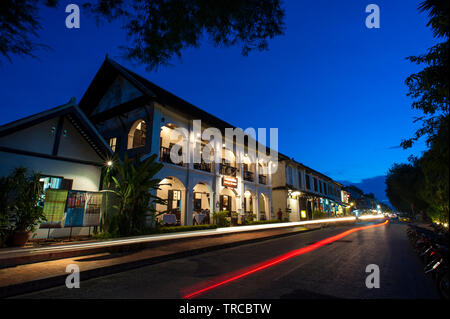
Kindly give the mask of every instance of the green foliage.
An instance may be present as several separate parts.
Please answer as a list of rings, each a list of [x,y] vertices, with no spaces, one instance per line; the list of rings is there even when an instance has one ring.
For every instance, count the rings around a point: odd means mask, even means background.
[[[408,95],[414,99],[412,108],[421,111],[422,115],[416,118],[415,122],[422,122],[422,127],[418,129],[414,136],[406,140],[402,141],[401,145],[405,148],[411,147],[413,143],[423,136],[427,136],[427,144],[429,148],[420,159],[412,158],[409,164],[395,164],[390,170],[386,181],[387,187],[386,192],[391,202],[398,210],[415,214],[419,211],[425,213],[435,221],[448,221],[449,211],[449,136],[448,132],[449,114],[449,79],[448,75],[449,37],[449,10],[450,6],[448,1],[432,0],[426,0],[420,4],[419,9],[427,13],[430,19],[427,25],[431,27],[435,37],[444,40],[428,50],[426,54],[407,58],[415,64],[425,64],[425,69],[407,78],[406,83],[409,89]]]
[[[322,219],[330,217],[326,214],[326,213],[319,210],[314,210],[316,211],[313,211],[312,215],[313,219]]]
[[[279,0],[217,0],[213,1],[195,0],[186,1],[172,0],[159,1],[155,0],[132,0],[128,1],[94,0],[88,0],[83,3],[84,12],[88,12],[93,15],[97,22],[109,22],[116,21],[122,24],[128,36],[128,44],[121,47],[126,57],[132,60],[145,64],[152,69],[168,64],[173,56],[180,57],[183,49],[199,47],[203,38],[207,35],[214,46],[241,46],[243,56],[254,50],[266,50],[268,46],[268,40],[284,33],[284,11]],[[39,19],[39,9],[43,4],[54,8],[60,0],[2,0],[0,7],[0,53],[8,58],[15,54],[33,56],[33,50],[44,45],[33,42],[33,39],[38,38],[41,27]]]
[[[38,202],[42,195],[42,187],[40,183],[40,175],[36,173],[27,174],[27,168],[20,167],[15,169],[8,179],[10,184],[11,189],[9,207],[13,214],[12,214],[14,221],[14,231],[34,231],[37,225],[46,220],[43,212],[43,208],[38,205]]]
[[[421,71],[408,77],[405,82],[409,89],[408,95],[414,99],[412,108],[421,111],[422,115],[416,118],[415,122],[422,122],[422,127],[418,129],[412,138],[402,141],[402,146],[405,148],[411,147],[413,143],[423,136],[428,136],[427,142],[437,134],[437,130],[443,121],[448,121],[449,111],[449,81],[448,72],[449,66],[448,62],[449,50],[449,30],[448,26],[449,18],[449,8],[448,1],[426,0],[420,5],[419,10],[428,12],[430,19],[428,25],[431,26],[436,37],[440,38],[444,38],[444,41],[430,48],[427,53],[419,56],[408,57],[408,60],[416,64],[424,64],[425,68]]]
[[[214,212],[212,218],[213,216],[213,223],[219,227],[226,227],[230,226],[230,222],[229,217],[230,213],[227,211],[222,211],[218,212]]]
[[[248,224],[254,221],[256,217],[256,214],[252,213],[246,215],[245,223]]]
[[[132,161],[125,155],[124,160],[120,161],[117,156],[114,158],[112,167],[108,167],[104,177],[104,186],[108,193],[113,193],[112,199],[118,204],[112,205],[107,205],[107,207],[112,207],[113,211],[106,211],[104,217],[101,222],[102,231],[105,231],[115,236],[121,236],[140,235],[145,228],[148,216],[152,221],[156,221],[156,212],[153,205],[157,203],[166,204],[166,202],[152,194],[159,188],[160,180],[153,177],[162,169],[163,165],[156,162],[156,155],[151,156],[142,163],[138,160]]]
[[[392,168],[389,171],[386,178],[386,194],[391,202],[399,211],[406,212],[413,215],[427,209],[427,203],[420,197],[420,192],[424,182],[424,176],[418,161],[411,157],[411,163],[405,164],[394,164]]]
[[[42,194],[42,187],[39,181],[41,175],[34,173],[28,174],[26,168],[18,167],[9,176],[0,178],[0,246],[2,246],[15,231],[34,231],[39,224],[45,220],[42,207],[37,204]]]

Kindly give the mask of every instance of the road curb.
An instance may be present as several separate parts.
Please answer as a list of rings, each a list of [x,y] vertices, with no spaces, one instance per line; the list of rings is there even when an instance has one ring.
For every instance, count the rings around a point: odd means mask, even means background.
[[[200,254],[212,251],[248,244],[279,238],[310,232],[324,228],[323,226],[321,227],[307,229],[303,229],[296,232],[283,233],[270,236],[227,243],[178,252],[160,256],[142,259],[110,266],[102,267],[79,272],[81,281],[121,272],[176,259]],[[0,287],[0,298],[5,298],[17,296],[23,294],[59,286],[64,285],[67,275],[60,275],[52,277],[45,278],[22,283],[14,285]]]

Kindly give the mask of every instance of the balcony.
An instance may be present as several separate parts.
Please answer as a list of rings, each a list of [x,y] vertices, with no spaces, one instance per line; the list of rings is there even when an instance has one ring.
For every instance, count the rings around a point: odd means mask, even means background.
[[[250,171],[246,170],[244,170],[244,180],[252,182],[254,181],[254,173]]]
[[[259,175],[258,178],[259,176],[258,180],[259,178],[259,184],[261,184],[266,185],[267,183],[267,176],[263,175]]]
[[[229,165],[225,164],[220,164],[220,166],[219,170],[220,174],[230,176],[236,177],[237,169],[236,167],[233,167]]]
[[[202,160],[201,163],[194,163],[193,165],[194,169],[203,171],[208,172],[212,172],[212,167],[211,163],[207,163]]]
[[[174,163],[171,159],[170,155],[171,151],[171,148],[161,147],[160,150],[160,161],[163,162],[180,166],[184,166],[184,163],[182,162],[178,163]],[[181,155],[180,153],[179,155]]]

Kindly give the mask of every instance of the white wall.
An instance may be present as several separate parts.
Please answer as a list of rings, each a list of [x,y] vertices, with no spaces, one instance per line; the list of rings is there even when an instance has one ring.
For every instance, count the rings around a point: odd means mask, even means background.
[[[88,165],[56,160],[4,152],[0,152],[0,176],[4,176],[9,175],[14,168],[21,166],[28,168],[33,171],[38,172],[44,175],[61,176],[67,179],[73,179],[73,190],[94,191],[98,191],[100,182],[101,168],[92,165]]]

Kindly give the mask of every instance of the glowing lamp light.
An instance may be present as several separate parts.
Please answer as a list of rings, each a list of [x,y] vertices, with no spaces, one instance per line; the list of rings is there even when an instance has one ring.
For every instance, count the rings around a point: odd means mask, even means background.
[[[112,167],[113,165],[113,161],[110,160],[106,162],[106,164],[108,167]]]
[[[306,217],[306,212],[307,211],[303,210],[301,212],[301,218],[306,218],[307,216]]]

